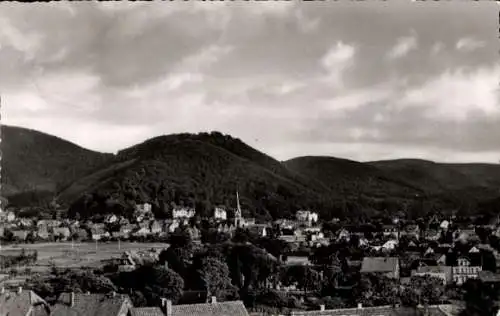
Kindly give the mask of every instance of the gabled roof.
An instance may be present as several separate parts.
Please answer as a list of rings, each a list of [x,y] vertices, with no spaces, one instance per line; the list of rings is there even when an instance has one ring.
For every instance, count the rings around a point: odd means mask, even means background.
[[[200,304],[180,305],[172,305],[172,316],[248,316],[248,313],[242,301],[229,301],[231,302],[211,303]]]
[[[165,315],[162,310],[158,307],[143,307],[139,308],[132,308],[130,311],[131,316],[165,316]]]
[[[398,257],[364,257],[362,264],[361,272],[391,272],[395,271],[399,261]]]
[[[19,316],[26,316],[31,309],[33,316],[48,316],[50,312],[48,308],[48,304],[40,297],[32,291],[26,290],[19,292],[6,292],[0,295],[0,315]]]
[[[129,296],[117,294],[116,295],[100,294],[66,293],[62,293],[59,297],[55,305],[53,306],[51,316],[118,316],[120,311],[123,309],[124,305],[132,306]],[[71,295],[74,294],[74,303],[71,307]]]
[[[377,307],[350,308],[342,309],[322,310],[312,311],[307,311],[293,312],[293,316],[406,316],[425,315],[422,310],[422,313],[416,313],[416,310],[412,308],[401,307],[383,306]],[[427,316],[446,316],[447,314],[442,311],[439,307],[435,306],[429,306],[427,309]]]

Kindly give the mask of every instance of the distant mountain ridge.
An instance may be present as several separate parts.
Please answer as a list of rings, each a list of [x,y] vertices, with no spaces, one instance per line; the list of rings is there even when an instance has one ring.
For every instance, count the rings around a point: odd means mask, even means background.
[[[99,153],[85,149],[59,138],[35,131],[17,127],[2,126],[3,143],[2,193],[12,204],[23,205],[28,200],[27,195],[57,196],[59,201],[70,206],[69,215],[93,216],[108,212],[129,212],[134,203],[150,202],[159,215],[164,214],[171,203],[194,206],[203,214],[208,215],[215,205],[234,206],[235,192],[239,191],[246,214],[268,219],[291,215],[299,208],[317,209],[323,217],[374,214],[390,209],[414,208],[417,213],[424,210],[424,200],[438,208],[452,210],[488,202],[500,197],[500,164],[445,164],[422,160],[407,159],[367,162],[363,163],[346,159],[310,156],[300,157],[281,162],[249,146],[240,140],[217,132],[193,134],[183,133],[155,137],[120,151],[116,155]]]

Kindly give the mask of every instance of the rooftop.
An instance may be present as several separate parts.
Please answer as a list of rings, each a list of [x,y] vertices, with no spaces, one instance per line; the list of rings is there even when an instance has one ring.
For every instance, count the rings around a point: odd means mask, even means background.
[[[364,257],[362,264],[361,272],[393,272],[396,268],[399,261],[398,257]]]
[[[29,315],[36,316],[48,316],[50,312],[47,304],[43,299],[33,292],[29,290],[24,290],[20,289],[20,291],[14,292],[1,290],[0,295],[0,315],[19,316],[24,316],[28,314],[31,309],[32,313]]]
[[[438,306],[429,306],[427,309],[427,314],[424,314],[424,310],[418,310],[410,308],[401,307],[383,306],[378,307],[371,307],[353,308],[343,309],[321,310],[301,312],[293,312],[292,315],[295,316],[418,316],[422,315],[433,316],[447,316],[443,309]]]
[[[133,316],[165,316],[165,315],[162,310],[158,307],[143,307],[139,308],[133,308],[129,311],[131,312],[130,315]]]
[[[59,297],[52,310],[51,316],[68,316],[72,315],[77,316],[81,315],[92,316],[108,316],[119,315],[119,313],[123,308],[124,304],[131,304],[129,297],[127,295],[115,294],[95,294],[73,293],[62,293]]]
[[[172,316],[248,316],[248,313],[242,301],[228,301],[230,302],[210,303],[201,304],[179,305],[172,305]]]

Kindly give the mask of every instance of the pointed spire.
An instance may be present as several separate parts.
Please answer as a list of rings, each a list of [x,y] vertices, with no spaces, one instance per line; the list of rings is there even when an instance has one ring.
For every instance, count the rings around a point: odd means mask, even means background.
[[[237,217],[241,217],[241,207],[239,197],[239,193],[240,192],[236,191],[237,203],[237,208],[236,213]]]

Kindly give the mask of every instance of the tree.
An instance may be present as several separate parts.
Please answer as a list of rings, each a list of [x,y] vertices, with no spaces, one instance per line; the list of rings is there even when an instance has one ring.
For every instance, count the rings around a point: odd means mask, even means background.
[[[57,297],[60,293],[73,291],[78,292],[105,293],[117,290],[116,286],[106,277],[96,274],[89,270],[79,271],[66,270],[62,271],[55,269],[53,269],[51,274],[47,276],[36,275],[25,282],[25,287],[31,289],[43,298],[48,299]]]
[[[480,280],[474,279],[470,279],[463,285],[465,292],[464,299],[466,303],[466,308],[462,311],[461,316],[473,316],[492,315],[496,315],[497,310],[498,306],[495,306],[495,302],[498,296],[498,291],[495,289],[484,284]]]
[[[217,258],[204,256],[206,257],[197,258],[193,264],[197,275],[198,283],[199,288],[205,290],[207,293],[207,297],[215,296],[218,298],[235,297],[238,289],[232,285],[229,275],[229,269],[226,263]]]
[[[442,303],[442,299],[445,292],[445,287],[443,282],[441,279],[433,277],[417,277],[411,277],[411,284],[405,288],[401,295],[402,299],[402,303],[408,306],[416,307],[420,304],[437,304]]]
[[[131,272],[121,272],[112,279],[121,288],[130,291],[140,291],[150,306],[159,304],[161,298],[167,298],[176,301],[180,298],[183,292],[184,285],[184,281],[180,275],[171,269],[165,268],[161,266],[144,265]]]

